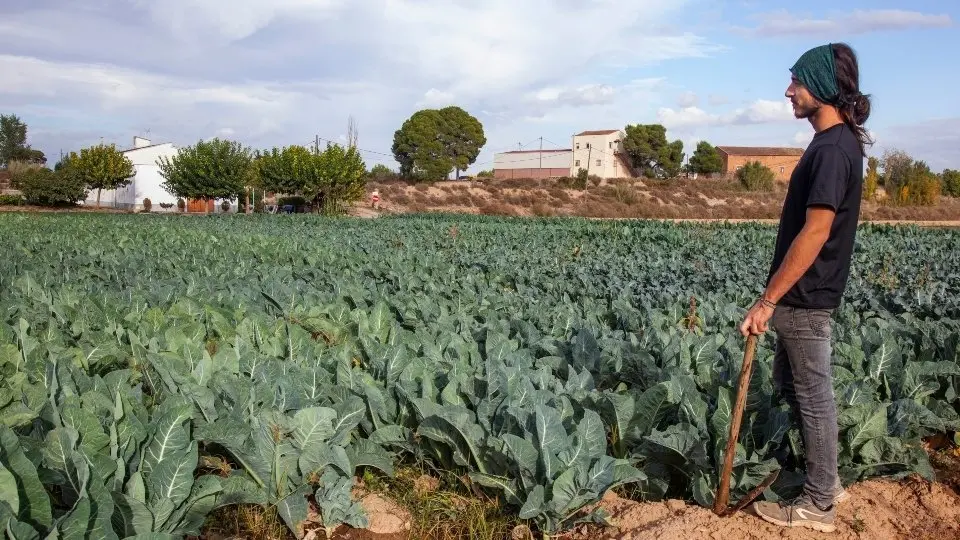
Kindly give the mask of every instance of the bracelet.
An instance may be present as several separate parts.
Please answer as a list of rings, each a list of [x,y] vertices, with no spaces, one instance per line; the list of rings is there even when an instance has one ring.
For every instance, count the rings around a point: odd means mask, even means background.
[[[776,309],[776,304],[765,299],[761,297],[759,300],[762,303],[767,307],[771,308],[772,309]]]

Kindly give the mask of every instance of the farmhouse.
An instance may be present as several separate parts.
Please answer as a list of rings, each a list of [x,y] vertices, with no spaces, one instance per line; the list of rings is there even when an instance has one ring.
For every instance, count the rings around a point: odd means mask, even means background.
[[[162,184],[164,180],[160,174],[157,162],[161,157],[173,158],[180,151],[171,143],[154,144],[148,139],[134,136],[133,147],[122,152],[133,164],[135,172],[131,184],[115,190],[102,190],[100,197],[101,206],[138,210],[143,209],[143,199],[150,199],[152,206],[151,211],[177,211],[176,203],[177,199],[163,188]],[[97,205],[97,190],[91,190],[83,204],[89,206]],[[159,204],[172,204],[170,208],[162,208]]]
[[[580,169],[586,170],[589,174],[604,178],[619,178],[636,176],[633,172],[623,151],[622,141],[625,135],[622,130],[596,130],[580,132],[572,137],[572,148],[548,150],[520,150],[496,153],[494,164],[494,176],[500,179],[525,178],[554,178],[566,176],[576,176]]]
[[[717,148],[721,156],[723,163],[722,175],[729,176],[735,174],[737,170],[749,162],[757,161],[771,169],[775,175],[777,181],[787,182],[805,150],[801,148],[781,147],[754,147],[718,146]]]

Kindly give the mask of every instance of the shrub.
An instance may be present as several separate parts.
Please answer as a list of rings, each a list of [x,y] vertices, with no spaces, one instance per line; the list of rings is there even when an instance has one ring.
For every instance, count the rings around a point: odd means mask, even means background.
[[[227,200],[223,200],[225,201],[222,201],[220,206],[222,211],[224,212],[228,212],[230,210],[231,206],[231,202]]]
[[[746,164],[737,171],[736,175],[742,186],[749,191],[772,191],[774,186],[775,178],[773,171],[758,161],[754,161]]]
[[[913,205],[930,206],[936,205],[939,200],[941,189],[940,179],[930,171],[929,167],[922,161],[915,161],[905,166],[899,171],[899,175],[895,190],[892,194],[893,204],[905,206]]]
[[[595,175],[589,175],[588,179],[589,179],[590,183],[595,187],[597,187],[601,184],[602,180],[599,176]]]
[[[945,169],[941,175],[942,186],[944,194],[951,197],[960,197],[960,171],[948,169]]]
[[[180,198],[178,198],[176,203],[179,211],[184,211],[186,206],[184,199]]]
[[[20,195],[4,194],[0,194],[0,206],[19,206],[23,204],[25,199]]]
[[[152,208],[152,201],[148,198],[144,198],[143,203],[142,201],[143,211],[146,212],[150,212]]]
[[[868,200],[873,200],[876,196],[879,184],[879,174],[878,170],[879,164],[879,160],[873,156],[868,159],[868,167],[866,176],[864,180],[863,195],[863,199]]]
[[[44,206],[57,206],[74,205],[85,198],[87,194],[86,186],[82,178],[72,172],[71,168],[65,168],[57,172],[47,168],[38,168],[23,172],[19,178],[19,188],[27,202]]]
[[[173,207],[175,205],[172,203],[160,203],[160,205],[159,206],[164,209],[169,209]]]

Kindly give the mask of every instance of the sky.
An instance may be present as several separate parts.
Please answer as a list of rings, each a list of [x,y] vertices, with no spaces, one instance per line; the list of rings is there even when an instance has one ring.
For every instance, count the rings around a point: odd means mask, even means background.
[[[544,148],[570,147],[573,134],[583,130],[620,129],[629,124],[663,123],[670,139],[682,139],[688,158],[700,139],[718,145],[805,147],[814,132],[807,121],[794,119],[784,92],[789,82],[789,67],[806,49],[829,42],[848,42],[859,54],[862,92],[871,96],[873,111],[866,125],[874,137],[871,156],[896,147],[924,161],[935,171],[960,168],[960,101],[955,99],[960,73],[950,61],[960,47],[960,2],[941,0],[850,0],[846,2],[758,0],[143,0],[4,0],[0,5],[0,113],[18,115],[28,126],[28,143],[45,152],[52,164],[64,152],[103,142],[129,148],[135,135],[183,146],[214,137],[235,139],[254,149],[311,144],[316,138],[343,143],[350,115],[359,127],[358,145],[369,168],[378,163],[398,168],[390,153],[394,131],[416,110],[457,104],[481,120],[488,141],[470,172],[491,168],[498,151]]]

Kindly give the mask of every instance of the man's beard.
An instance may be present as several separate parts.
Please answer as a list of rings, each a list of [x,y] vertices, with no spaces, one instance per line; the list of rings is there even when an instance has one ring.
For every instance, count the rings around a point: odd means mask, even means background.
[[[799,105],[795,106],[795,116],[799,119],[808,119],[815,115],[819,110],[821,106],[814,104],[809,106],[805,106]]]

